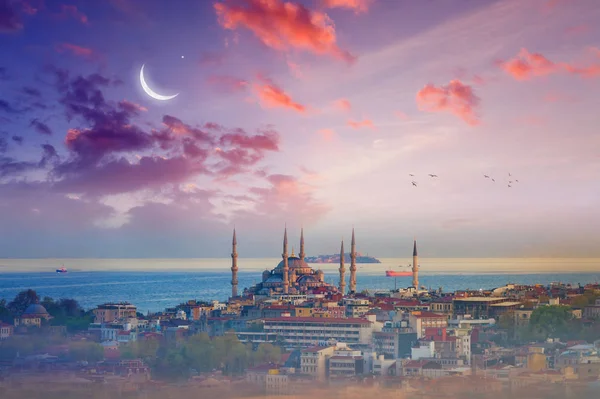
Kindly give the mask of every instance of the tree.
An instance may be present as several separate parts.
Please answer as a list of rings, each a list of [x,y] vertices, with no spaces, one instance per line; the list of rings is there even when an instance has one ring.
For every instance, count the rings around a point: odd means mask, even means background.
[[[34,290],[28,289],[17,294],[13,301],[8,304],[8,308],[14,316],[18,316],[24,313],[28,306],[39,303],[39,298],[37,294]]]
[[[531,331],[540,334],[541,339],[546,339],[550,337],[560,337],[569,333],[569,328],[573,317],[570,307],[562,305],[553,305],[551,306],[543,306],[539,307],[533,311],[530,319],[529,326]]]
[[[8,308],[5,299],[1,299],[3,300],[0,300],[0,323],[2,322],[11,324],[13,322],[14,318],[13,314],[11,312]]]
[[[94,342],[84,341],[77,342],[72,342],[69,346],[69,356],[72,360],[81,361],[87,361],[93,363],[97,362],[104,359],[104,348],[99,344]]]
[[[270,343],[261,343],[253,354],[252,358],[254,364],[268,363],[275,363],[279,361],[281,357],[281,350],[279,347],[275,346]]]

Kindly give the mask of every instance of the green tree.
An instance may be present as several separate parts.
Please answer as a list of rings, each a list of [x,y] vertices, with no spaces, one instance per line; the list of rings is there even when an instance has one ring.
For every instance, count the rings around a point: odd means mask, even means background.
[[[270,363],[275,363],[279,361],[281,357],[281,350],[280,348],[269,343],[261,343],[253,354],[252,358],[253,360],[253,364]]]
[[[34,290],[29,289],[24,291],[19,292],[13,301],[8,304],[8,308],[12,314],[16,316],[20,316],[31,304],[35,304],[39,302],[39,298],[37,294]]]
[[[78,342],[72,342],[69,346],[69,358],[76,361],[87,361],[91,363],[94,363],[104,359],[104,348],[99,344],[94,342],[84,341],[80,341]]]
[[[570,307],[562,305],[554,305],[550,306],[543,306],[539,307],[533,311],[529,323],[529,327],[532,332],[539,334],[542,339],[546,339],[550,337],[562,337],[569,333],[573,317]]]

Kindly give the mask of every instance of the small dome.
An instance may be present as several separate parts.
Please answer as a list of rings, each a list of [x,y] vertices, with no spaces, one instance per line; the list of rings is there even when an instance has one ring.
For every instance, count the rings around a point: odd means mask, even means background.
[[[39,304],[32,304],[28,306],[23,314],[24,315],[47,315],[48,313],[46,309],[43,306]]]

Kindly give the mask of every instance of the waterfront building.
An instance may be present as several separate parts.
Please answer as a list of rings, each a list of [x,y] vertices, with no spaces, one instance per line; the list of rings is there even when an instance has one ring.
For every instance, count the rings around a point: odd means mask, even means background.
[[[332,356],[336,348],[335,346],[315,346],[306,348],[301,351],[301,371],[303,374],[307,374],[319,381],[324,381],[327,375],[327,364],[328,358]]]

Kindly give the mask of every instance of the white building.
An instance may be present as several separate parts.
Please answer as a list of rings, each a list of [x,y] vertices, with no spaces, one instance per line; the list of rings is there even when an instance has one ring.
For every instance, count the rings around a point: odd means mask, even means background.
[[[420,342],[418,347],[413,347],[411,350],[411,360],[418,360],[424,358],[430,358],[434,357],[435,351],[435,344],[434,340],[429,342]]]
[[[347,319],[325,318],[303,317],[285,317],[266,319],[264,321],[264,331],[267,333],[276,333],[280,337],[289,345],[304,347],[314,346],[322,342],[329,342],[333,341],[351,344],[356,344],[367,345],[371,344],[373,331],[381,331],[382,324],[375,321],[375,316],[371,315],[366,318],[351,318]]]
[[[373,374],[381,376],[385,376],[396,373],[395,369],[396,361],[395,359],[385,359],[384,355],[378,355],[373,361]]]
[[[306,348],[301,351],[301,373],[309,375],[320,381],[325,381],[327,374],[327,359],[332,356],[336,348],[335,346],[329,346],[325,347],[315,346],[316,347]]]

